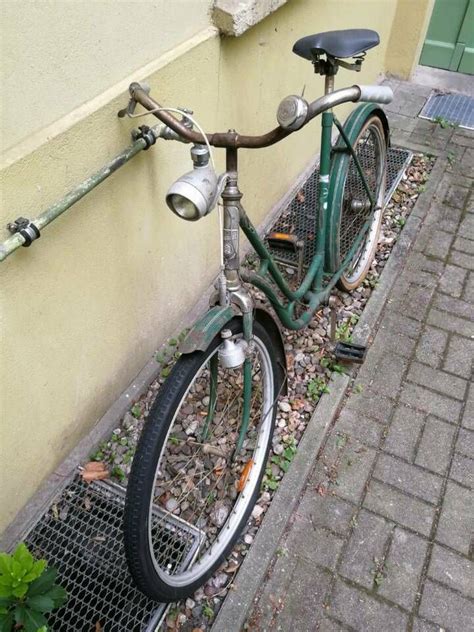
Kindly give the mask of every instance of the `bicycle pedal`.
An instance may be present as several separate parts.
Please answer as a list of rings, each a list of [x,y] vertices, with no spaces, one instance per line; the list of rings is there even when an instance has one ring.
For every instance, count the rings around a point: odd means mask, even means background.
[[[295,235],[287,233],[276,232],[272,232],[267,235],[267,241],[270,248],[279,248],[285,250],[289,250],[295,253],[300,252],[303,248],[304,242]]]
[[[359,364],[364,362],[367,351],[367,347],[364,345],[359,345],[354,343],[344,342],[340,341],[336,343],[335,350],[335,356],[337,360],[341,361],[358,363]]]

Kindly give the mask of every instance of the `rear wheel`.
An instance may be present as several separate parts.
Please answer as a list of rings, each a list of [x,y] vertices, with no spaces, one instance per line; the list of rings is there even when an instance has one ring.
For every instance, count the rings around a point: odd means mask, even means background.
[[[386,171],[386,146],[384,128],[381,120],[376,114],[367,118],[360,131],[354,144],[355,153],[363,170],[374,204],[370,204],[370,199],[353,157],[345,157],[338,167],[344,171],[339,176],[343,186],[335,197],[335,202],[338,206],[338,219],[336,237],[337,242],[336,265],[338,269],[344,264],[356,240],[367,221],[371,221],[361,242],[351,258],[338,282],[339,288],[345,291],[353,290],[361,284],[367,274],[374,257],[379,235],[384,202]]]
[[[153,599],[164,602],[175,601],[190,595],[216,570],[231,549],[246,523],[258,496],[267,459],[276,416],[277,363],[270,338],[259,322],[254,322],[253,349],[245,355],[250,361],[252,383],[249,423],[241,451],[236,451],[244,404],[244,367],[225,369],[218,352],[223,340],[218,335],[205,352],[198,351],[180,358],[159,393],[152,407],[136,452],[127,489],[124,523],[125,552],[131,573],[140,590]],[[231,331],[230,340],[239,343],[243,337],[241,319],[236,318],[225,327]]]

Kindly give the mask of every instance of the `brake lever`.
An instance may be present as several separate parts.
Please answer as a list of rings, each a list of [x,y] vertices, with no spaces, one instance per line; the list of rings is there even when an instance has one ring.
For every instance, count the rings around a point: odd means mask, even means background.
[[[132,96],[129,100],[127,107],[119,111],[116,115],[120,118],[123,118],[127,116],[129,117],[134,114],[135,109],[138,102]],[[143,84],[139,84],[142,90],[148,94],[150,94],[151,89],[149,85],[145,83],[141,83]]]

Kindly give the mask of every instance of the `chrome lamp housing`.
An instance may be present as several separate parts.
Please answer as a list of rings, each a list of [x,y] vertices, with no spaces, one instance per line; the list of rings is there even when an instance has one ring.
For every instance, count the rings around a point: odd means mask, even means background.
[[[196,221],[210,213],[216,204],[220,191],[220,180],[209,161],[209,151],[205,145],[194,145],[191,150],[191,155],[193,162],[193,170],[183,175],[171,185],[166,195],[166,202],[170,209],[178,216],[189,221]]]

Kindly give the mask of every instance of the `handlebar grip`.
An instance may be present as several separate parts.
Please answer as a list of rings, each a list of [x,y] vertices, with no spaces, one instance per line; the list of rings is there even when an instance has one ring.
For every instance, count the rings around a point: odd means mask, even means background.
[[[393,92],[391,88],[387,86],[370,85],[368,86],[358,86],[360,90],[360,96],[359,101],[366,102],[373,102],[383,104],[389,104],[393,99]]]

